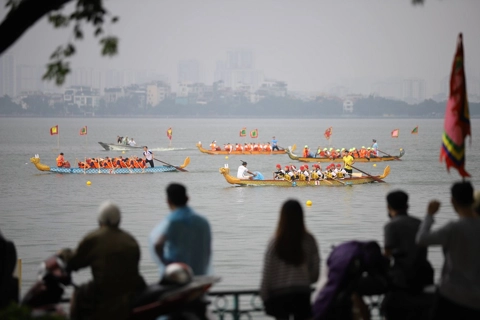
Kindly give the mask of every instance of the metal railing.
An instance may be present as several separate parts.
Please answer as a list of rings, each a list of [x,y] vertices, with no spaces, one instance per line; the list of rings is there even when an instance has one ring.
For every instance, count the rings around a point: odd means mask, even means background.
[[[245,319],[262,318],[266,318],[262,300],[261,300],[258,290],[228,290],[224,291],[217,291],[209,292],[208,295],[211,300],[211,308],[213,313],[217,316],[219,320],[224,320],[228,319],[237,320]],[[364,296],[363,299],[370,311],[371,315],[371,319],[381,319],[380,312],[380,306],[383,296],[377,296]]]

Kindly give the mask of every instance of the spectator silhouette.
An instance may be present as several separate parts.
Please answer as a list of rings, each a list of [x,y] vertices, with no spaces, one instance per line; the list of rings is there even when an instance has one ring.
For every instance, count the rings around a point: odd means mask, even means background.
[[[473,196],[474,191],[470,182],[457,182],[451,188],[451,202],[455,211],[460,218],[450,222],[435,231],[430,230],[434,222],[434,216],[440,208],[440,202],[432,199],[427,208],[427,214],[421,225],[416,237],[417,243],[423,246],[441,245],[444,253],[444,263],[440,282],[432,312],[432,319],[480,319],[480,218],[473,208],[474,201]]]
[[[305,229],[303,210],[299,202],[295,200],[288,200],[283,205],[280,212],[280,216],[276,231],[269,243],[265,254],[261,284],[260,294],[265,306],[266,313],[278,319],[288,319],[291,314],[296,320],[307,319],[312,317],[310,297],[311,293],[310,285],[317,281],[319,274],[320,254],[315,238]]]
[[[18,286],[19,286],[17,278],[13,277],[13,274],[17,259],[16,251],[14,243],[4,238],[0,231],[0,301],[0,309],[4,308],[11,302],[18,302],[19,294]]]

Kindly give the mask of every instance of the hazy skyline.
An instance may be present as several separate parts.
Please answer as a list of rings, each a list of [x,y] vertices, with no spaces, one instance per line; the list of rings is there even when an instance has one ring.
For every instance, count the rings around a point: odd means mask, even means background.
[[[227,50],[238,48],[250,49],[254,52],[256,69],[263,71],[265,77],[288,82],[289,90],[325,91],[332,85],[348,85],[356,82],[372,82],[387,78],[421,78],[427,80],[427,96],[440,92],[440,80],[450,73],[458,33],[463,32],[467,73],[480,78],[480,0],[426,0],[423,6],[413,6],[410,0],[282,1],[263,0],[251,1],[166,1],[144,0],[140,1],[115,0],[104,3],[112,14],[120,16],[120,21],[109,28],[110,33],[119,37],[119,54],[112,58],[101,57],[99,47],[89,27],[85,29],[85,39],[77,44],[77,52],[71,63],[72,68],[84,67],[141,70],[146,69],[167,75],[175,88],[177,79],[177,65],[180,60],[196,59],[203,65],[206,83],[212,83],[216,60],[225,60]],[[71,28],[56,31],[44,18],[23,35],[6,53],[15,55],[17,64],[44,65],[55,48],[71,39]],[[368,91],[370,83],[365,88],[355,89],[358,84],[351,86],[356,90]],[[5,17],[6,9],[1,7],[0,18]],[[64,11],[69,12],[70,4]]]

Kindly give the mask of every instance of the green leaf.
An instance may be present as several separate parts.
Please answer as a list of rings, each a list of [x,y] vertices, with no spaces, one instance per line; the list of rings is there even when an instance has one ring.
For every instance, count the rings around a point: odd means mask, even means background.
[[[115,23],[119,21],[119,17],[118,16],[114,16],[113,18],[112,16],[111,23]]]
[[[94,36],[95,34],[95,38],[96,37],[103,33],[103,29],[100,27],[98,27],[95,31]]]
[[[116,54],[117,53],[118,39],[117,37],[110,36],[108,37],[103,38],[100,40],[100,44],[103,45],[102,51],[102,55],[107,56],[112,56]]]
[[[63,53],[65,57],[69,57],[73,55],[74,53],[75,55],[76,50],[74,45],[70,43],[64,50]]]

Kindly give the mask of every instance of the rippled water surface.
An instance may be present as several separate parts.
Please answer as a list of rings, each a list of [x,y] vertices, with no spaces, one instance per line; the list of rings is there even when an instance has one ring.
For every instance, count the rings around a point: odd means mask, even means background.
[[[435,197],[443,201],[436,226],[456,217],[449,202],[449,186],[460,177],[455,170],[449,175],[438,159],[444,120],[390,119],[361,120],[353,119],[272,120],[230,119],[69,119],[0,118],[0,204],[0,230],[8,238],[15,242],[19,258],[23,261],[22,294],[34,282],[38,264],[61,247],[75,247],[85,234],[96,227],[97,209],[102,200],[110,199],[119,204],[122,210],[122,227],[134,235],[142,249],[141,272],[150,283],[156,280],[157,272],[147,250],[147,237],[152,229],[168,212],[165,196],[165,187],[171,182],[181,182],[187,186],[191,206],[210,220],[213,230],[214,272],[223,278],[216,289],[252,289],[258,287],[264,251],[269,238],[275,230],[280,205],[290,197],[305,203],[308,199],[314,203],[311,207],[304,207],[308,229],[314,234],[320,245],[322,258],[325,262],[332,245],[353,239],[382,241],[383,225],[387,222],[385,196],[391,190],[402,189],[410,193],[410,213],[422,218],[428,201]],[[397,155],[401,147],[407,151],[402,161],[356,164],[359,169],[374,174],[380,174],[388,163],[391,167],[391,173],[386,179],[387,183],[344,187],[288,188],[268,187],[235,187],[228,184],[217,170],[227,163],[234,172],[242,160],[247,160],[250,171],[259,171],[269,178],[277,163],[283,166],[292,162],[287,155],[261,156],[212,156],[200,153],[194,145],[201,140],[206,147],[214,138],[220,144],[252,141],[249,137],[239,138],[239,132],[242,127],[259,130],[259,141],[268,142],[274,134],[282,147],[308,144],[311,148],[330,146],[323,136],[325,128],[333,126],[331,146],[343,148],[370,146],[372,138],[377,138],[381,151]],[[172,147],[180,150],[155,152],[155,157],[172,164],[180,165],[188,155],[191,160],[187,173],[168,173],[125,175],[105,175],[53,174],[40,172],[28,160],[38,153],[43,164],[54,165],[57,154],[61,151],[70,162],[89,157],[120,155],[120,152],[104,151],[97,142],[114,142],[118,134],[134,137],[138,144],[156,148],[169,147],[165,132],[168,127],[173,127]],[[472,181],[478,188],[480,146],[479,119],[472,121],[472,142],[467,148],[467,169],[472,175]],[[438,275],[443,259],[438,249],[430,249],[430,256]],[[75,275],[75,280],[80,283],[91,276],[85,271]],[[60,136],[50,136],[49,127],[59,125]],[[401,130],[399,138],[390,138],[390,132],[397,127]],[[79,129],[88,125],[88,136],[79,136]],[[413,135],[409,132],[419,124],[419,135]]]

